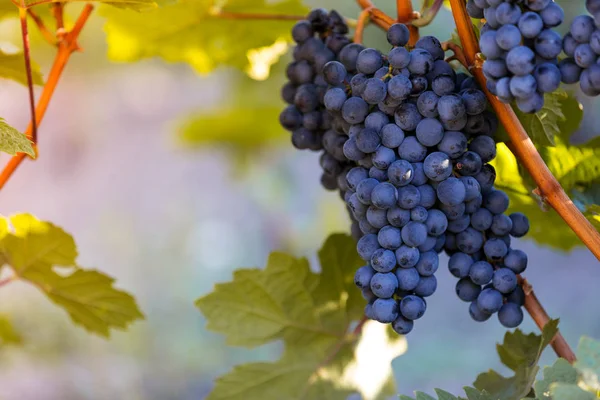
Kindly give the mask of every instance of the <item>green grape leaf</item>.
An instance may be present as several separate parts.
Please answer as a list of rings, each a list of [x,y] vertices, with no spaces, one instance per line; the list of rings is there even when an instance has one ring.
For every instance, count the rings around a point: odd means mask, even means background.
[[[438,388],[434,389],[437,395],[439,400],[457,400],[457,397],[448,392],[441,389],[436,389]]]
[[[294,351],[285,353],[279,361],[270,363],[251,363],[237,366],[229,373],[216,379],[214,390],[208,395],[207,400],[243,400],[250,399],[273,400],[287,399],[294,400],[328,399],[337,400],[344,400],[353,392],[343,388],[338,388],[332,383],[317,378],[316,374],[325,360],[326,354],[317,355],[308,353],[304,354],[300,351]]]
[[[220,109],[208,114],[198,116],[187,122],[179,131],[179,136],[183,142],[192,146],[201,146],[207,144],[216,143],[237,148],[256,149],[265,146],[265,142],[283,140],[291,135],[285,132],[279,123],[280,107],[268,106],[259,106],[255,107],[245,107]]]
[[[362,314],[349,315],[347,308],[348,299],[352,298],[358,290],[348,284],[350,278],[360,262],[354,246],[354,241],[350,236],[337,234],[330,237],[319,252],[322,273],[318,276],[312,272],[306,259],[293,257],[282,253],[271,253],[265,269],[242,269],[235,271],[233,281],[216,285],[213,292],[197,300],[196,305],[206,317],[208,329],[225,335],[228,344],[237,346],[254,347],[280,338],[294,344],[305,343],[320,337],[336,338],[344,335],[350,320],[359,318]],[[330,304],[333,299],[337,304]]]
[[[402,400],[415,400],[415,398],[405,395],[399,395],[399,399]]]
[[[13,80],[24,85],[27,85],[27,79],[24,61],[24,56],[22,52],[20,53],[9,54],[5,53],[0,50],[0,78],[9,79]],[[39,65],[35,62],[31,62],[33,83],[36,85],[43,85],[44,83]],[[0,9],[0,19],[2,12]]]
[[[13,325],[9,319],[4,316],[0,316],[0,347],[6,345],[18,345],[22,343],[22,338],[19,332],[16,331]]]
[[[87,330],[106,337],[110,336],[110,328],[125,329],[132,321],[144,318],[131,295],[113,287],[114,279],[95,270],[80,270],[76,263],[77,249],[73,238],[62,229],[48,222],[41,221],[29,214],[21,214],[10,217],[9,221],[13,231],[4,235],[0,243],[4,260],[13,270],[15,277],[35,285],[55,303],[67,311],[74,323],[81,325]],[[53,267],[71,267],[67,274],[58,274]]]
[[[6,123],[4,119],[0,118],[0,150],[11,155],[15,155],[19,152],[25,153],[33,157],[36,156],[33,144],[25,135]]]
[[[214,390],[208,395],[208,400],[258,398],[267,400],[292,399],[345,399],[352,391],[349,387],[332,384],[334,377],[341,377],[345,369],[354,360],[354,350],[358,337],[356,329],[349,331],[355,321],[363,316],[362,308],[355,307],[353,298],[361,293],[351,283],[356,268],[362,264],[355,250],[355,242],[350,235],[334,234],[327,239],[319,252],[320,273],[314,273],[305,258],[297,258],[281,253],[271,253],[265,268],[243,269],[235,271],[232,281],[216,285],[212,292],[196,301],[197,306],[207,319],[207,328],[224,335],[229,345],[252,347],[282,339],[285,345],[284,355],[278,361],[270,363],[251,363],[238,366],[229,373],[217,379]]]
[[[506,378],[492,370],[478,376],[474,384],[475,388],[490,393],[493,397],[501,400],[520,399],[529,394],[539,370],[538,363],[543,351],[558,331],[558,320],[550,320],[539,335],[533,334],[526,335],[518,329],[513,332],[506,332],[503,344],[497,345],[497,350],[503,364],[515,372],[514,377]]]
[[[114,279],[96,270],[85,270],[79,269],[67,276],[59,275],[51,270],[39,271],[35,275],[29,274],[27,278],[22,278],[37,286],[55,303],[67,311],[73,322],[84,327],[88,331],[109,338],[111,328],[125,330],[133,321],[144,318],[133,297],[126,292],[113,287]]]
[[[152,0],[95,0],[95,1],[112,5],[118,7],[122,8],[126,8],[138,11],[156,7],[156,3]],[[13,2],[18,3],[23,7],[27,8],[43,4],[47,4],[57,2],[61,2],[65,3],[70,2],[77,2],[90,1],[88,0],[13,0]]]
[[[76,265],[77,249],[73,238],[62,229],[49,222],[40,221],[30,214],[19,214],[11,217],[9,221],[14,230],[14,234],[10,234],[3,237],[2,242],[3,252],[11,267],[18,276],[24,279],[51,271],[52,266],[72,267]]]
[[[265,0],[228,0],[221,2],[210,0],[187,1],[181,0],[177,3],[165,6],[148,13],[138,14],[120,10],[104,10],[104,15],[109,18],[104,28],[107,34],[109,59],[119,62],[133,62],[152,57],[159,57],[169,63],[187,63],[200,74],[207,74],[221,65],[232,66],[247,71],[251,77],[267,78],[270,65],[274,64],[287,49],[292,21],[243,19],[228,19],[221,16],[228,13],[297,14],[304,15],[308,9],[298,0],[284,0],[276,2],[269,2]]]
[[[587,391],[575,384],[570,384],[556,383],[551,385],[550,392],[550,398],[558,400],[596,400],[597,396],[593,393]]]
[[[559,123],[566,120],[565,116],[562,109],[564,100],[565,102],[569,97],[567,93],[563,91],[555,91],[544,96],[544,106],[540,111],[534,114],[527,114],[520,111],[515,107],[513,107],[518,117],[529,136],[536,145],[555,146],[555,136],[561,134]]]
[[[584,115],[583,107],[576,98],[573,92],[566,92],[566,97],[562,97],[561,104],[562,112],[565,117],[563,120],[559,120],[558,125],[560,134],[558,135],[563,143],[570,143],[570,138],[580,127]]]
[[[543,379],[536,382],[534,385],[536,395],[536,399],[541,400],[551,400],[550,392],[551,384],[558,383],[576,384],[578,380],[578,371],[566,360],[559,357],[552,366],[546,366],[543,370]]]
[[[497,397],[491,395],[486,391],[484,390],[480,391],[474,388],[470,387],[464,387],[465,392],[467,396],[468,400],[497,400]]]

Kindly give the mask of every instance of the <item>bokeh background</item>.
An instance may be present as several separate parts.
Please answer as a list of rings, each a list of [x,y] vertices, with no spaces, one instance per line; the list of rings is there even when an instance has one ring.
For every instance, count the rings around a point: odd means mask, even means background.
[[[0,289],[0,312],[10,317],[25,339],[22,347],[0,349],[0,399],[9,400],[130,399],[167,400],[204,399],[217,377],[240,362],[275,359],[281,351],[277,344],[252,350],[227,347],[221,337],[205,330],[203,318],[192,302],[210,291],[214,283],[229,280],[233,269],[264,265],[269,252],[276,249],[311,258],[329,233],[347,231],[347,215],[339,197],[320,188],[318,155],[293,150],[288,133],[277,127],[277,111],[282,105],[279,94],[286,57],[273,67],[270,79],[258,82],[233,69],[220,69],[208,76],[198,76],[186,65],[170,65],[156,59],[128,65],[108,62],[102,17],[95,15],[79,41],[86,52],[73,56],[40,130],[40,158],[35,162],[25,162],[0,194],[0,213],[28,212],[66,228],[77,239],[81,265],[98,268],[117,278],[118,286],[134,294],[147,317],[125,333],[115,332],[109,341],[90,335],[71,324],[65,312],[53,306],[35,288],[17,282]],[[439,290],[429,303],[428,312],[407,340],[407,352],[392,362],[399,394],[439,387],[455,392],[473,381],[477,373],[492,367],[505,372],[494,353],[494,344],[502,339],[505,330],[495,320],[481,325],[470,320],[466,306],[454,294],[455,281],[443,267],[438,274]],[[563,333],[573,346],[582,334],[600,338],[597,285],[600,280],[600,264],[585,247],[563,253],[522,239],[517,245],[528,252],[531,260],[527,275],[551,316],[560,317]],[[22,130],[28,121],[26,89],[15,83],[0,80],[0,115]],[[218,117],[255,109],[257,101],[264,110],[251,129],[241,132]],[[433,25],[422,32],[447,39],[455,26],[448,10],[443,9]],[[0,22],[0,45],[8,48],[19,41],[16,21]],[[586,116],[577,140],[593,137],[599,130],[592,116],[595,104],[585,103]],[[356,17],[359,8],[351,1],[308,1]],[[34,56],[47,73],[53,52],[33,35]],[[365,44],[384,47],[384,36],[376,27],[368,27]],[[216,117],[206,130],[189,130],[189,120]],[[565,9],[570,17],[584,11],[582,1],[571,1]],[[536,328],[528,318],[521,327],[527,332]],[[392,12],[392,2],[380,2],[383,9]],[[555,356],[548,350],[543,361],[548,363]],[[198,139],[193,146],[184,137]]]

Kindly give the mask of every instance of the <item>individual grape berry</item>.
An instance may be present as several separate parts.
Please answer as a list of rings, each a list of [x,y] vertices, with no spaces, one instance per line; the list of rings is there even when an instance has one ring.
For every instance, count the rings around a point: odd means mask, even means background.
[[[437,190],[438,199],[444,204],[450,206],[455,206],[464,202],[466,194],[466,190],[464,185],[460,180],[456,178],[451,177],[439,183]]]
[[[500,239],[496,238],[491,238],[485,242],[484,247],[484,252],[487,258],[494,261],[498,261],[502,259],[506,255],[508,251],[508,247],[504,241]]]
[[[507,301],[508,302],[516,304],[522,307],[525,303],[525,295],[524,291],[521,286],[517,286],[514,290],[505,296]]]
[[[517,278],[515,274],[511,269],[507,268],[498,268],[494,273],[492,282],[495,289],[502,293],[506,294],[512,292],[516,288],[517,284]]]
[[[436,182],[441,182],[448,178],[452,173],[452,163],[450,159],[447,154],[440,152],[431,152],[425,159],[423,164],[423,168],[426,176],[430,179]]]
[[[508,328],[514,328],[520,325],[524,317],[523,312],[520,306],[514,303],[508,302],[503,305],[498,312],[498,319],[502,325]]]
[[[394,274],[390,272],[386,273],[382,273],[378,272],[372,278],[370,284],[371,291],[379,298],[391,298],[395,292],[398,287],[398,280]]]
[[[420,280],[420,276],[417,270],[413,267],[409,268],[399,268],[395,271],[395,275],[397,279],[399,289],[405,291],[411,291],[415,289],[418,285]]]
[[[400,303],[400,312],[403,317],[410,320],[415,320],[421,318],[424,314],[426,310],[426,303],[420,296],[410,295],[403,298]]]
[[[418,140],[421,144],[425,146],[430,147],[437,145],[442,139],[444,135],[444,129],[441,123],[437,119],[431,118],[426,118],[421,120],[418,124],[416,128],[416,136]]]
[[[408,28],[403,24],[398,23],[391,25],[387,32],[387,40],[392,46],[401,47],[405,46],[408,42],[410,34]]]
[[[371,195],[371,201],[374,206],[380,209],[385,210],[393,207],[396,203],[398,194],[396,188],[391,183],[387,182],[383,182],[376,185],[373,189]],[[509,221],[511,219],[507,217]]]
[[[483,261],[477,261],[471,265],[469,276],[473,283],[480,285],[485,285],[489,283],[494,275],[494,270],[491,264],[487,262]]]
[[[383,66],[383,58],[380,52],[374,49],[366,48],[359,53],[356,62],[356,68],[358,72],[363,73],[367,75],[374,74],[377,70]]]
[[[523,214],[519,212],[516,212],[509,215],[513,223],[513,225],[510,234],[515,237],[519,238],[525,236],[528,232],[530,228],[528,218]]]
[[[346,69],[340,62],[336,61],[330,61],[324,65],[323,70],[323,75],[327,83],[331,85],[339,85],[343,83],[346,77],[347,73]]]
[[[403,130],[395,124],[387,124],[382,128],[380,133],[381,139],[381,143],[385,146],[392,149],[399,147],[403,141],[405,137]]]
[[[449,260],[448,265],[449,270],[452,275],[458,278],[464,278],[469,276],[470,270],[474,262],[472,257],[469,255],[461,252],[457,252],[451,256]]]
[[[478,301],[472,301],[469,307],[469,313],[473,320],[477,321],[478,322],[482,322],[488,320],[491,316],[492,314],[483,311],[478,307],[477,302]]]
[[[382,299],[378,298],[373,302],[372,307],[372,314],[374,319],[382,323],[390,323],[398,318],[400,309],[397,301],[393,299]]]
[[[357,251],[363,260],[368,261],[370,260],[374,252],[381,247],[377,239],[377,235],[373,234],[368,234],[359,239],[357,243]]]
[[[427,154],[427,148],[420,143],[417,138],[413,136],[409,136],[404,139],[402,143],[398,148],[398,153],[401,159],[403,159],[411,163],[416,163],[424,160]]]
[[[362,98],[358,97],[349,97],[344,103],[342,109],[342,116],[346,122],[353,124],[357,124],[363,122],[367,115],[369,110],[369,106]]]
[[[401,335],[405,335],[411,332],[414,326],[414,322],[411,320],[404,318],[401,314],[397,319],[392,322],[392,329],[397,333]]]
[[[429,251],[422,253],[418,262],[416,265],[416,269],[420,275],[424,277],[428,276],[432,276],[436,272],[439,267],[439,259],[438,254],[434,251]]]
[[[472,282],[470,278],[463,278],[458,281],[456,285],[456,294],[462,301],[469,302],[475,301],[481,293],[481,287]]]
[[[388,60],[392,68],[401,69],[408,67],[411,57],[409,51],[402,47],[394,47],[388,54]]]
[[[498,291],[492,288],[487,288],[482,290],[477,297],[477,307],[483,312],[490,314],[497,313],[495,312],[499,311],[503,304],[503,298],[502,294]]]
[[[420,253],[418,249],[404,245],[399,248],[395,251],[396,258],[398,265],[402,268],[410,268],[414,267],[417,263],[420,257]]]
[[[413,221],[411,221],[405,225],[402,229],[401,233],[402,241],[407,245],[413,247],[417,247],[424,243],[427,238],[427,229],[425,224]]]
[[[387,220],[391,226],[400,228],[405,226],[410,220],[410,211],[399,207],[395,207],[387,210]]]
[[[432,276],[425,276],[421,278],[417,286],[414,290],[415,295],[422,297],[428,297],[434,294],[437,288],[437,280],[435,276],[431,275]]]

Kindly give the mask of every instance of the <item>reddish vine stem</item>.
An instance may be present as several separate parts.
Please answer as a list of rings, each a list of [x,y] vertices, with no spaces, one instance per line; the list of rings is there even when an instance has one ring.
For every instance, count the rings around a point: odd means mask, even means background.
[[[550,318],[535,294],[532,287],[526,279],[522,278],[521,284],[526,295],[525,300],[525,308],[532,318],[541,331],[550,320]],[[559,330],[550,344],[557,355],[565,359],[572,364],[576,361],[576,356]]]
[[[372,0],[357,0],[358,5],[364,10],[368,8],[370,15],[370,20],[375,24],[381,28],[387,30],[390,26],[396,22],[395,20],[373,5]]]
[[[363,43],[363,36],[365,27],[369,20],[370,16],[370,9],[363,9],[360,14],[357,21],[357,25],[354,33],[353,42],[361,44]]]
[[[71,31],[66,33],[58,45],[58,51],[51,69],[48,75],[47,81],[41,94],[33,117],[25,133],[27,137],[33,137],[33,129],[40,124],[47,110],[50,101],[54,93],[63,71],[73,52],[79,50],[77,39],[92,12],[94,8],[92,4],[86,4]],[[12,157],[0,174],[0,189],[2,189],[7,182],[26,156],[24,153],[19,153]]]
[[[449,41],[442,43],[442,47],[444,51],[450,50],[454,53],[453,57],[462,64],[465,68],[469,69],[469,65],[467,61],[463,52],[462,48],[454,43],[453,43]]]
[[[26,136],[35,143],[37,142],[37,126],[35,106],[35,97],[31,63],[30,52],[30,45],[27,18],[27,10],[20,8],[19,11],[23,44],[25,67],[27,80],[29,99],[29,103],[32,125],[31,129]]]
[[[548,201],[578,235],[596,256],[600,258],[600,236],[584,217],[576,208],[548,169],[510,106],[501,103],[486,89],[486,81],[481,69],[478,57],[479,49],[471,20],[467,12],[464,0],[450,0],[454,18],[466,60],[471,70],[505,128],[510,138],[517,157],[530,173],[546,197]],[[525,302],[525,308],[539,328],[543,329],[549,320],[548,315],[529,284],[523,279],[523,284],[526,295]],[[575,360],[574,353],[562,335],[558,332],[552,342],[552,346],[557,355],[571,362]],[[577,227],[573,224],[582,224]]]

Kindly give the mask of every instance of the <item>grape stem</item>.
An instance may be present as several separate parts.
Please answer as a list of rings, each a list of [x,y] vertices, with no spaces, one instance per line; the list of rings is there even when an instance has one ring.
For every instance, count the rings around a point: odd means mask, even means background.
[[[24,57],[29,99],[29,106],[31,115],[32,127],[27,137],[35,143],[37,140],[37,122],[35,116],[35,99],[30,52],[30,44],[27,20],[27,9],[19,8],[19,14],[24,53]]]
[[[357,21],[357,25],[354,33],[353,40],[354,43],[363,44],[363,36],[366,25],[369,21],[370,17],[370,9],[363,9],[360,14]]]
[[[461,63],[465,68],[469,69],[469,65],[467,61],[463,52],[462,48],[454,43],[449,41],[447,41],[442,43],[442,47],[444,51],[448,51],[449,50],[453,52],[453,56],[451,58]]]
[[[465,57],[470,69],[495,111],[510,138],[512,143],[511,147],[519,161],[529,172],[547,201],[567,223],[593,253],[600,259],[600,235],[574,205],[550,171],[539,154],[511,107],[502,103],[487,90],[485,77],[483,75],[479,54],[479,48],[471,20],[467,12],[465,0],[450,0],[453,15]],[[550,319],[528,282],[523,279],[523,287],[526,294],[524,307],[541,330]],[[575,359],[575,355],[562,335],[558,332],[552,342],[552,346],[557,355],[572,363]]]
[[[74,25],[71,31],[64,34],[58,43],[58,51],[37,105],[33,113],[31,121],[25,133],[25,135],[33,141],[37,152],[37,138],[34,132],[41,122],[47,110],[50,101],[66,65],[72,54],[80,49],[77,42],[79,36],[94,8],[92,4],[86,4]],[[12,157],[0,174],[0,189],[2,189],[20,164],[26,157],[26,153],[19,153]],[[56,21],[60,24],[62,22]]]
[[[522,286],[525,293],[525,308],[541,331],[550,320],[550,318],[535,294],[531,285],[525,278],[519,277]],[[573,351],[559,330],[550,343],[553,349],[558,356],[564,358],[571,364],[576,361],[576,357]]]
[[[372,22],[381,28],[387,30],[391,25],[395,23],[394,19],[373,5],[372,0],[357,0],[357,4],[364,10],[369,10],[371,23]]]
[[[412,25],[416,27],[423,27],[429,25],[434,19],[441,8],[443,4],[444,0],[434,0],[433,4],[428,7],[423,9],[420,17],[412,21]]]

